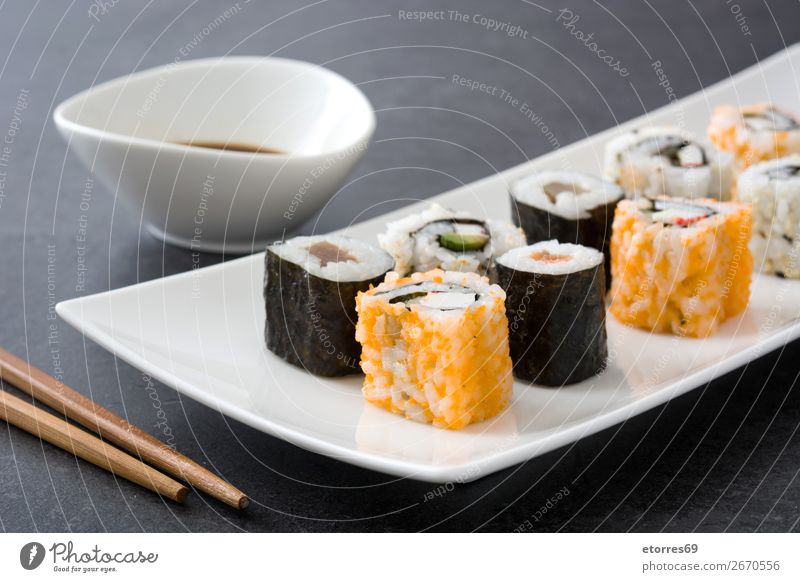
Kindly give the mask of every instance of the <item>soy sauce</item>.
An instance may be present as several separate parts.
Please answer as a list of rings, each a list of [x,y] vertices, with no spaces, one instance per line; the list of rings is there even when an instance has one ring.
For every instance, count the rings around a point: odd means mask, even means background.
[[[270,154],[277,155],[286,154],[287,152],[278,149],[238,142],[215,141],[205,140],[198,140],[196,141],[178,141],[172,142],[180,145],[210,149],[239,152],[262,154]]]

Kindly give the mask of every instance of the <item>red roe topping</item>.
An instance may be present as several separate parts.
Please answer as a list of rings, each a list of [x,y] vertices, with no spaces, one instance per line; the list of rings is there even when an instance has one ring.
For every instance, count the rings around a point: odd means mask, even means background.
[[[687,226],[694,223],[707,217],[709,215],[694,215],[696,216],[682,217],[675,217],[673,220],[674,224],[680,226]]]

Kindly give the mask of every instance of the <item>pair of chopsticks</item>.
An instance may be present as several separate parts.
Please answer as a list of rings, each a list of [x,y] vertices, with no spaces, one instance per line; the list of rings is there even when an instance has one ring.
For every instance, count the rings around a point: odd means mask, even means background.
[[[83,459],[172,500],[182,502],[188,493],[186,486],[146,464],[152,465],[233,507],[243,509],[249,505],[249,498],[229,483],[140,429],[21,359],[0,348],[0,380],[12,385],[99,435],[99,438],[0,389],[0,418]],[[121,448],[109,445],[105,440]]]

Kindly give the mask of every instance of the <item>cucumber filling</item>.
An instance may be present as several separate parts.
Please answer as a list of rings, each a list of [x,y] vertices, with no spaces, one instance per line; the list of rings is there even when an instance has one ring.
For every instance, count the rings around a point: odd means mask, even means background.
[[[452,218],[430,222],[413,234],[418,235],[423,235],[443,248],[458,253],[478,252],[483,250],[490,241],[491,236],[483,221],[471,218]]]
[[[490,240],[489,234],[475,233],[474,234],[455,232],[449,232],[439,235],[438,241],[440,246],[449,250],[456,252],[472,252],[482,250]]]

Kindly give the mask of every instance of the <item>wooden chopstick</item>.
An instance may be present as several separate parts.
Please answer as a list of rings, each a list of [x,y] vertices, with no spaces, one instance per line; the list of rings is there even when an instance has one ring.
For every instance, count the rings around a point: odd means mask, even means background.
[[[229,483],[180,453],[66,385],[60,382],[23,360],[0,348],[0,379],[11,384],[73,420],[95,432],[102,438],[128,451],[132,454],[223,502],[238,509],[243,509],[249,505],[248,497]]]
[[[83,430],[0,389],[0,418],[54,445],[113,473],[175,501],[182,502],[189,491],[184,485],[178,482]]]

